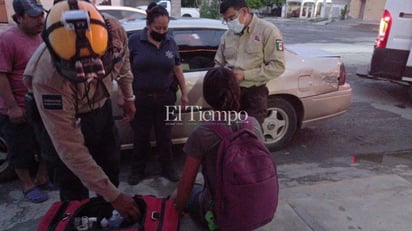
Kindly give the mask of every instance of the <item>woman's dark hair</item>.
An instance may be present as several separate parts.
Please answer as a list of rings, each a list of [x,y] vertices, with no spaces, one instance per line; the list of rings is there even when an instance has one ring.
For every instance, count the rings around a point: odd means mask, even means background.
[[[158,6],[155,2],[151,2],[148,6],[146,12],[146,20],[147,24],[151,24],[154,20],[156,18],[160,16],[165,16],[169,17],[169,13],[168,12],[163,6],[159,5]]]
[[[20,24],[18,20],[18,16],[23,16],[24,16],[24,12],[22,15],[20,14],[15,13],[15,14],[12,15],[12,17],[13,21],[17,24]]]
[[[238,111],[240,107],[240,88],[234,73],[231,70],[221,67],[209,69],[204,78],[203,85],[203,95],[206,101],[214,110],[225,111]]]
[[[220,13],[223,14],[231,7],[232,7],[236,10],[238,10],[242,8],[246,8],[248,7],[246,1],[244,0],[222,0],[220,6]]]

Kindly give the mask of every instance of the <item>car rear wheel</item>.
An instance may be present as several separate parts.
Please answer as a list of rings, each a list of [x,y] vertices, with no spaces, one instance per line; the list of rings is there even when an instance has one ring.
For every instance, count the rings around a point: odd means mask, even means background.
[[[269,98],[268,105],[268,115],[262,124],[263,134],[265,138],[265,143],[269,149],[273,151],[278,150],[285,146],[293,137],[297,129],[297,118],[296,111],[291,103],[286,100],[282,98]]]
[[[15,171],[11,168],[10,163],[8,158],[7,147],[5,142],[3,138],[1,136],[0,139],[0,182],[8,181],[16,178],[16,176]]]

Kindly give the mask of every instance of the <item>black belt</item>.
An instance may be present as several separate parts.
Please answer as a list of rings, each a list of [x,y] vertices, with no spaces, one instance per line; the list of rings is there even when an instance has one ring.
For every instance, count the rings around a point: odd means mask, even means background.
[[[169,93],[170,91],[170,89],[165,89],[163,90],[148,91],[144,90],[145,91],[141,90],[135,90],[134,93],[135,95],[146,96],[153,96],[153,97],[165,95]]]

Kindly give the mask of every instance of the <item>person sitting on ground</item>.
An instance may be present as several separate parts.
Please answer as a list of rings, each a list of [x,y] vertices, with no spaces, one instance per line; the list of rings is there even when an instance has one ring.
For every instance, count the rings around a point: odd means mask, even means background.
[[[180,213],[185,212],[189,213],[196,221],[205,226],[208,224],[203,217],[210,206],[210,201],[213,197],[216,187],[216,165],[218,149],[221,139],[208,125],[208,122],[203,122],[194,129],[183,148],[184,153],[187,155],[184,166],[183,172],[179,182],[177,190],[172,194],[171,198],[175,199],[176,207]],[[238,111],[240,106],[240,88],[234,73],[231,70],[221,67],[210,69],[205,76],[203,84],[203,94],[206,101],[216,113],[223,112]],[[260,140],[264,139],[258,121],[254,118],[249,116],[249,122],[252,122],[255,133]],[[232,120],[230,124],[226,121],[216,121],[220,123],[225,123],[230,127],[232,131],[239,129],[244,121],[236,120]],[[202,166],[202,174],[207,186],[196,183],[194,183],[200,166]]]

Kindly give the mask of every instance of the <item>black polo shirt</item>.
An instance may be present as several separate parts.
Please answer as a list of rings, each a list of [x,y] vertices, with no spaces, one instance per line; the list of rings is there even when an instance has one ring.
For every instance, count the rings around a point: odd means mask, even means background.
[[[134,76],[133,85],[133,89],[136,91],[163,91],[169,89],[175,79],[173,69],[176,65],[181,65],[180,57],[176,43],[171,34],[167,34],[166,39],[161,43],[160,48],[158,48],[148,41],[147,32],[147,28],[130,36],[128,45],[130,50],[130,57],[132,72]]]

